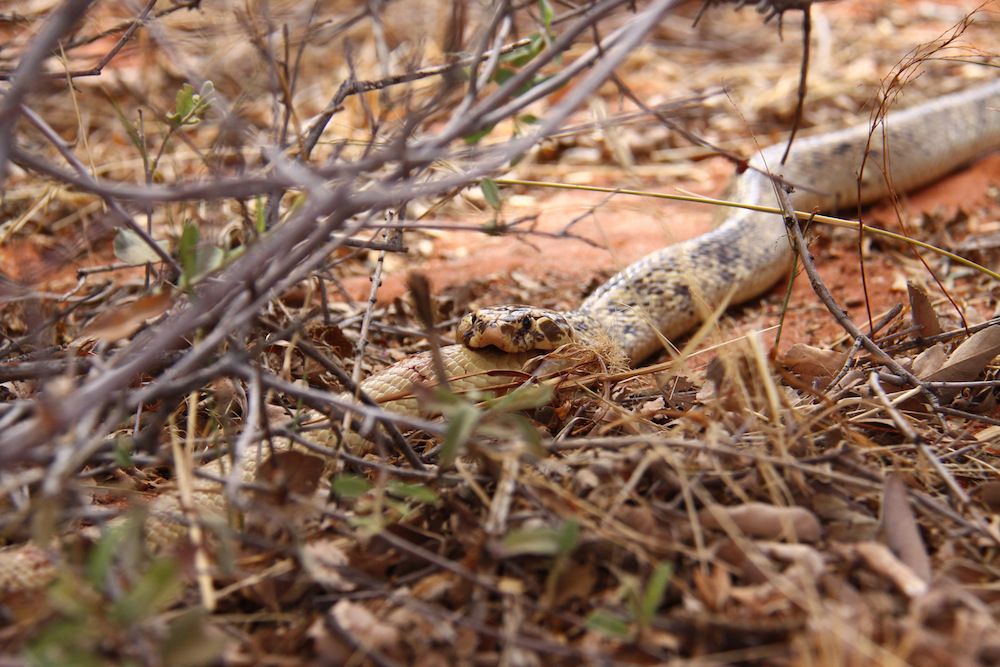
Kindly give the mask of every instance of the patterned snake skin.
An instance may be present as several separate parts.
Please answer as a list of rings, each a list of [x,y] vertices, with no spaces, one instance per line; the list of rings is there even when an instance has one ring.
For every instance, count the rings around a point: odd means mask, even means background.
[[[524,306],[487,307],[467,316],[460,329],[460,340],[473,347],[492,345],[509,350],[552,349],[568,339],[562,323],[568,323],[585,343],[602,336],[617,344],[633,363],[638,363],[663,346],[656,332],[671,340],[693,328],[729,295],[731,304],[741,303],[762,293],[788,272],[792,255],[781,216],[742,209],[734,210],[717,229],[682,243],[668,246],[636,261],[595,290],[575,311],[560,313]],[[784,145],[771,146],[751,161],[752,168],[736,179],[729,199],[742,203],[778,206],[773,184],[765,174],[769,170],[797,187],[790,197],[796,210],[826,212],[882,198],[888,191],[882,169],[887,165],[895,191],[904,192],[931,182],[986,151],[1000,147],[1000,80],[980,87],[948,95],[887,117],[889,157],[883,155],[880,132],[873,135],[859,199],[857,177],[870,133],[867,124],[795,141],[786,165],[779,164]]]

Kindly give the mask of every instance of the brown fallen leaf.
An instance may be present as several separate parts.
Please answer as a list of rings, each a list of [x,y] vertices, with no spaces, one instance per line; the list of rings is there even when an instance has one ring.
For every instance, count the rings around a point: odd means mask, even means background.
[[[96,317],[84,328],[78,340],[97,339],[107,343],[113,343],[129,337],[149,320],[159,316],[169,308],[172,300],[171,294],[167,292],[144,296],[124,306],[118,307],[102,313]]]
[[[307,540],[302,546],[299,556],[300,561],[305,571],[312,581],[319,584],[328,590],[342,592],[356,590],[356,584],[344,577],[343,572],[349,565],[349,558],[342,548],[340,539],[324,539]]]
[[[901,592],[909,598],[916,598],[924,594],[928,588],[928,584],[899,559],[883,544],[872,542],[863,542],[854,545],[855,551],[872,571],[885,577]]]
[[[916,331],[915,336],[919,338],[925,338],[939,334],[943,331],[937,314],[925,289],[918,284],[907,280],[907,288],[911,309],[911,319]]]
[[[820,539],[822,531],[820,523],[812,512],[802,507],[782,507],[756,502],[731,507],[711,504],[699,512],[699,517],[706,528],[724,528],[730,522],[746,535],[753,538],[773,540],[784,538],[807,542],[814,542]]]
[[[1000,353],[1000,326],[992,326],[973,334],[953,351],[944,365],[936,371],[920,378],[925,381],[946,382],[953,382],[972,381],[978,379],[988,363]]]
[[[847,359],[846,353],[811,346],[805,344],[797,343],[790,347],[780,360],[787,369],[808,383],[816,380],[829,381],[843,366]]]
[[[906,485],[898,474],[890,474],[886,479],[882,505],[881,532],[884,540],[889,548],[919,577],[928,583],[932,577],[932,566],[906,493]]]
[[[324,462],[321,457],[294,450],[276,452],[259,466],[255,480],[271,487],[275,487],[304,496],[310,496],[317,488],[324,469]]]
[[[948,357],[945,347],[942,343],[938,343],[921,352],[914,360],[912,364],[912,371],[918,378],[928,376],[942,368],[946,362]]]

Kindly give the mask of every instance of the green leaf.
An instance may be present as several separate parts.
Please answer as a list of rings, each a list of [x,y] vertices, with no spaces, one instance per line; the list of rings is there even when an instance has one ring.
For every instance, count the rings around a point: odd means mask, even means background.
[[[642,627],[648,627],[663,600],[673,572],[672,564],[666,562],[659,562],[655,568],[646,584],[640,603],[637,620]]]
[[[368,479],[357,475],[344,473],[346,474],[337,475],[333,480],[331,486],[333,492],[338,498],[346,500],[355,500],[371,490],[372,486]]]
[[[554,13],[551,5],[548,0],[538,0],[539,9],[542,17],[543,24],[547,32],[550,31]]]
[[[167,118],[174,129],[184,126],[195,125],[200,122],[202,116],[211,106],[210,98],[214,91],[214,84],[210,81],[205,81],[198,92],[195,92],[192,86],[186,83],[179,89],[175,97],[175,110],[167,114]]]
[[[440,454],[441,465],[447,467],[451,465],[463,449],[476,428],[481,418],[481,413],[474,405],[462,404],[448,414],[448,422]]]
[[[537,384],[523,384],[504,396],[494,399],[487,400],[485,404],[490,413],[497,414],[511,413],[541,407],[549,403],[553,395],[553,389],[549,385]]]
[[[574,521],[570,521],[557,528],[547,527],[534,527],[515,530],[506,535],[502,542],[502,552],[505,557],[511,557],[521,555],[565,556],[577,547],[579,532],[579,525]]]
[[[260,234],[263,234],[267,228],[266,209],[263,198],[258,195],[256,199],[255,222],[256,231]]]
[[[557,535],[558,556],[566,556],[572,553],[577,547],[579,543],[580,527],[578,522],[573,520],[566,521]]]
[[[182,125],[195,108],[196,104],[194,88],[186,82],[177,92],[175,98],[175,107],[174,111],[167,114],[167,118],[173,125],[178,126]]]
[[[535,33],[530,36],[529,44],[517,48],[507,54],[501,56],[500,61],[516,69],[522,67],[533,60],[545,48],[545,38],[539,33]]]
[[[397,480],[391,480],[388,484],[388,488],[391,493],[405,499],[421,504],[433,505],[438,503],[440,499],[439,495],[433,490],[421,484],[415,484],[407,483]]]
[[[501,202],[499,189],[496,183],[493,179],[485,178],[480,181],[480,188],[488,204],[495,210],[499,211],[501,207]]]
[[[499,66],[494,73],[492,80],[499,85],[502,85],[516,74],[516,70]]]
[[[595,610],[586,618],[585,625],[589,630],[594,631],[614,639],[628,639],[631,633],[629,623],[624,619],[607,611]]]
[[[495,126],[490,124],[489,126],[472,133],[463,137],[463,141],[468,145],[475,145],[483,138],[492,132]]]
[[[118,551],[119,546],[124,542],[129,525],[126,523],[117,525],[113,524],[107,527],[102,534],[100,539],[89,552],[86,565],[86,574],[88,582],[98,589],[103,587],[112,563]]]
[[[175,563],[168,559],[160,559],[152,563],[150,567],[127,593],[115,602],[111,610],[111,617],[124,624],[129,624],[149,618],[159,613],[177,600],[183,592],[183,585]]]
[[[187,284],[191,283],[197,271],[197,248],[200,237],[200,232],[198,226],[191,222],[186,222],[183,228],[178,250],[180,264],[185,278],[187,278]]]

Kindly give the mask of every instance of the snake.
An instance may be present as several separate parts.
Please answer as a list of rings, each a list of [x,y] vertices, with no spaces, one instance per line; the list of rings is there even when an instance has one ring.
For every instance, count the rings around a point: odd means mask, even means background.
[[[569,344],[612,348],[636,365],[697,325],[720,304],[739,304],[762,294],[789,272],[793,255],[782,216],[754,210],[734,209],[718,227],[693,239],[661,248],[624,268],[589,295],[576,309],[563,312],[519,304],[482,307],[464,316],[456,330],[457,343],[439,348],[437,363],[432,352],[417,353],[370,376],[361,383],[361,390],[392,413],[420,414],[421,408],[412,391],[413,384],[436,385],[436,369],[442,365],[452,391],[487,390],[509,383],[531,358]],[[892,191],[905,192],[929,183],[986,152],[1000,147],[1000,79],[977,87],[942,96],[885,117],[886,138],[880,141],[867,124],[799,139],[791,145],[789,161],[782,163],[783,145],[774,145],[759,152],[731,185],[729,198],[740,203],[767,206],[777,202],[774,175],[791,187],[791,204],[799,211],[833,211],[872,202]],[[196,475],[186,509],[175,492],[164,492],[149,504],[146,541],[151,551],[167,551],[189,530],[177,517],[196,515],[203,521],[228,521],[229,505],[220,485]],[[28,543],[0,549],[0,595],[9,596],[40,590],[58,573],[58,546]],[[240,464],[240,478],[251,483],[257,473],[256,457],[248,456]],[[218,464],[209,464],[199,469],[208,476],[219,475]]]

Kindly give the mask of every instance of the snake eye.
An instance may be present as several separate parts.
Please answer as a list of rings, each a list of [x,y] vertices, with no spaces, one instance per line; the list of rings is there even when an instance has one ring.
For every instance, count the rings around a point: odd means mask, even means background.
[[[527,330],[531,328],[532,324],[532,318],[528,315],[524,315],[521,320],[521,325],[522,329]]]

